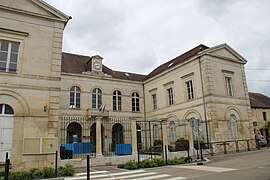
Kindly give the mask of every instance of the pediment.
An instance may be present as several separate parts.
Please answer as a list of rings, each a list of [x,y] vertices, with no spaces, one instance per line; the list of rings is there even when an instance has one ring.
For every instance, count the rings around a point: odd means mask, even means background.
[[[240,62],[242,63],[246,63],[247,62],[245,58],[243,57],[228,45],[226,44],[222,44],[211,48],[207,50],[207,54],[223,58],[223,59],[227,59]]]
[[[24,12],[29,14],[29,13],[47,17],[66,21],[68,18],[68,16],[63,13],[59,11],[53,7],[42,1],[38,0],[1,0],[0,5],[7,7],[11,10],[17,11],[15,10],[17,10],[23,13]]]

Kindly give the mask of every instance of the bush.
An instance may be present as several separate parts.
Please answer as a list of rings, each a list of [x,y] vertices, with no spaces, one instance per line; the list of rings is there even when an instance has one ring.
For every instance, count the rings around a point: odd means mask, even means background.
[[[32,174],[31,176],[30,172],[26,171],[23,171],[19,172],[10,172],[9,176],[9,180],[27,180],[32,179]]]
[[[170,152],[174,152],[175,150],[175,149],[172,145],[168,145],[168,149]]]
[[[146,159],[142,161],[141,160],[140,167],[145,168],[157,167],[158,165],[156,162],[150,159]]]
[[[63,168],[62,166],[58,168],[58,175],[63,176],[73,176],[75,171],[74,167],[70,164],[66,164]]]
[[[138,168],[138,164],[135,160],[132,160],[128,161],[125,165],[124,163],[124,168],[127,169],[132,170],[133,169],[137,169]]]
[[[168,165],[175,165],[187,163],[186,162],[184,157],[177,158],[179,157],[175,157],[172,159],[167,160]]]
[[[183,138],[179,138],[181,139],[177,139],[175,143],[175,150],[178,151],[184,151],[189,150],[189,141]]]
[[[37,179],[46,178],[50,178],[54,177],[55,173],[55,169],[51,167],[45,167],[41,169],[35,168],[33,168],[28,171],[12,172],[10,172],[9,176],[9,180],[22,180]],[[59,167],[58,170],[58,175],[61,176],[73,176],[75,171],[73,166],[69,164],[68,164],[63,167]],[[4,178],[4,172],[1,172],[0,175],[0,180],[3,180]]]

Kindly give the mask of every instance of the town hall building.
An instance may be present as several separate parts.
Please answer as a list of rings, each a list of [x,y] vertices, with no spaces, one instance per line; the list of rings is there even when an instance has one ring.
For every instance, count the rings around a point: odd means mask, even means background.
[[[0,4],[1,15],[0,40],[0,162],[4,162],[7,151],[13,165],[19,169],[48,166],[54,164],[55,151],[62,148],[73,151],[73,157],[84,158],[82,154],[93,153],[98,161],[93,163],[99,164],[106,162],[105,158],[124,153],[119,151],[117,144],[125,144],[130,150],[129,159],[135,158],[138,151],[148,150],[154,140],[162,140],[164,146],[173,148],[175,141],[180,138],[185,138],[191,142],[195,140],[195,133],[192,124],[197,126],[201,140],[208,143],[213,142],[231,140],[238,140],[254,138],[253,122],[244,66],[248,61],[227,44],[221,44],[210,48],[201,44],[155,68],[147,75],[116,71],[105,65],[109,58],[98,55],[91,55],[87,56],[62,52],[63,31],[71,18],[48,4],[41,0],[2,0]],[[82,152],[75,150],[75,145],[89,149]],[[190,143],[190,150],[194,150],[193,143]]]

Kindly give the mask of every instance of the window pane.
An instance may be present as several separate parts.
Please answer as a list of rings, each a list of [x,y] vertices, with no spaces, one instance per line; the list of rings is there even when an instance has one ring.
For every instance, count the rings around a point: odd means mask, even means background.
[[[2,112],[3,104],[0,104],[0,114],[2,114]]]
[[[19,55],[12,53],[11,52],[10,60],[11,62],[15,62],[16,64],[17,60],[17,56]]]
[[[8,51],[8,45],[9,43],[5,41],[1,41],[1,50],[4,51]]]
[[[18,53],[19,43],[12,43],[11,53],[12,52]]]
[[[16,71],[17,64],[11,63],[10,63],[9,67],[9,71]]]
[[[0,52],[0,61],[7,61],[7,52]]]
[[[6,70],[6,63],[4,62],[0,62],[0,70]]]
[[[14,112],[12,108],[8,105],[5,105],[5,110],[4,114],[14,114]]]

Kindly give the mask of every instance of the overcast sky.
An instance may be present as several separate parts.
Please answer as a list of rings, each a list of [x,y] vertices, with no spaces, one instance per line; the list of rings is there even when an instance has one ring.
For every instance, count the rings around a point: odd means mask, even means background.
[[[219,44],[226,43],[247,59],[246,69],[249,91],[262,93],[270,96],[270,19],[270,0],[157,0],[44,0],[66,14],[72,17],[65,29],[64,34],[64,38],[63,51],[90,56],[98,54],[104,58],[103,63],[112,69],[143,74],[148,74],[159,65],[173,58],[198,45],[201,44],[211,47]]]

